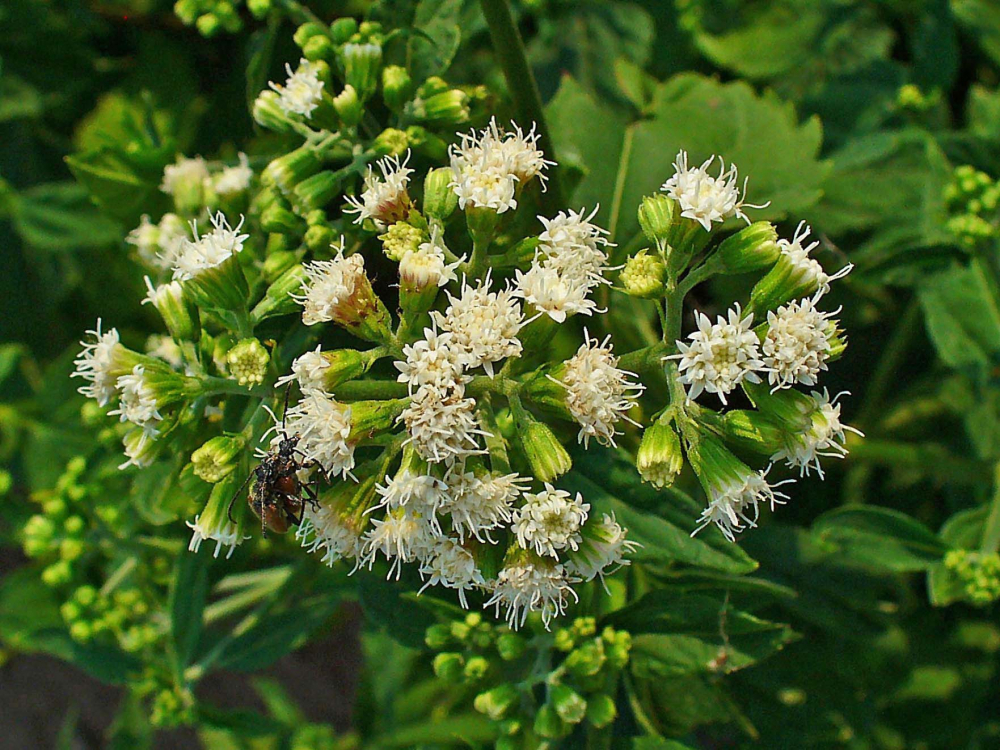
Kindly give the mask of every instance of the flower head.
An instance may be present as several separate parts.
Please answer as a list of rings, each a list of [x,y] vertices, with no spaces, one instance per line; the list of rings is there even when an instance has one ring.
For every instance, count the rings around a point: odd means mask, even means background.
[[[485,586],[485,581],[473,556],[460,542],[450,538],[444,537],[436,540],[422,564],[419,573],[426,581],[420,592],[431,586],[438,585],[457,590],[460,603],[463,608],[468,608],[466,591]]]
[[[423,561],[429,557],[438,537],[427,518],[408,509],[401,509],[387,513],[383,519],[373,519],[371,528],[364,534],[362,552],[359,558],[359,564],[372,567],[378,555],[382,554],[387,560],[391,561],[389,575],[399,578],[403,564],[418,560]]]
[[[613,354],[609,336],[602,342],[591,338],[585,330],[585,342],[573,357],[566,361],[558,380],[566,389],[565,404],[581,427],[577,440],[587,445],[591,436],[604,445],[614,444],[615,425],[621,418],[636,424],[625,415],[636,404],[636,398],[645,387],[629,378],[636,378],[635,374],[618,368],[618,358]]]
[[[381,500],[377,507],[385,507],[392,511],[403,508],[419,513],[429,519],[434,519],[434,513],[447,501],[449,488],[442,480],[430,475],[415,473],[406,468],[393,477],[386,477],[385,484],[377,484],[375,488]]]
[[[343,256],[342,243],[335,258],[327,261],[314,261],[304,265],[307,279],[300,294],[292,295],[293,299],[303,306],[303,324],[310,325],[330,321],[351,328],[369,324],[376,325],[384,316],[384,309],[375,294],[365,271],[363,257],[359,254]]]
[[[404,220],[409,214],[411,204],[407,189],[409,178],[413,171],[406,166],[410,155],[408,150],[405,157],[401,162],[398,156],[387,156],[376,162],[382,177],[376,175],[370,164],[364,180],[364,189],[359,197],[347,196],[347,202],[351,205],[344,212],[357,214],[354,223],[359,224],[370,218],[379,230],[384,230],[387,225]]]
[[[234,228],[230,226],[225,216],[220,211],[212,217],[212,231],[199,237],[196,225],[192,221],[193,241],[185,239],[181,248],[173,263],[173,279],[181,281],[192,279],[205,271],[219,266],[242,251],[244,242],[250,235],[240,233],[244,220],[242,216],[238,225]]]
[[[627,539],[627,533],[616,520],[613,514],[603,514],[601,521],[592,521],[584,526],[582,532],[582,540],[579,549],[570,554],[565,566],[567,571],[585,581],[589,581],[599,576],[603,579],[605,575],[612,573],[619,568],[631,564],[626,556],[633,553],[640,545]]]
[[[827,390],[821,392],[811,392],[810,412],[804,416],[808,419],[808,428],[795,432],[786,432],[785,445],[770,458],[774,461],[785,460],[788,467],[800,469],[800,475],[806,475],[814,468],[822,479],[823,471],[820,462],[821,457],[844,458],[848,452],[845,446],[847,432],[853,432],[858,435],[863,435],[860,431],[848,425],[843,424],[841,420],[841,407],[837,402],[841,393],[831,399]]]
[[[302,546],[309,552],[322,552],[322,562],[332,566],[337,560],[357,557],[361,548],[361,540],[358,534],[344,518],[337,507],[323,503],[314,505],[307,503],[303,510],[303,521],[296,530],[296,538],[301,540]]]
[[[680,150],[674,163],[675,172],[660,188],[681,206],[681,215],[699,222],[706,230],[711,230],[713,222],[721,222],[733,216],[741,218],[749,223],[749,219],[744,212],[744,208],[763,208],[770,204],[758,205],[746,204],[738,183],[738,174],[736,166],[731,164],[728,171],[721,157],[718,177],[713,177],[707,172],[717,157],[713,156],[695,168],[689,168],[687,152]],[[746,190],[746,180],[744,180],[743,194]]]
[[[810,228],[803,220],[797,227],[792,240],[779,239],[778,243],[781,253],[779,264],[786,266],[791,277],[800,287],[815,290],[821,295],[829,291],[831,282],[844,277],[853,269],[853,264],[848,264],[832,275],[826,273],[821,264],[810,256],[811,252],[820,245],[819,241],[804,244],[811,232]]]
[[[445,313],[435,313],[435,319],[443,330],[451,334],[451,342],[461,353],[465,365],[470,368],[483,366],[488,374],[493,377],[493,364],[508,357],[520,355],[522,347],[517,335],[522,325],[522,314],[514,293],[510,288],[495,292],[490,292],[490,278],[488,273],[486,278],[474,287],[463,282],[461,296],[457,298],[448,293],[449,305]]]
[[[580,531],[588,516],[590,505],[584,502],[581,493],[574,495],[545,483],[543,492],[524,494],[525,504],[514,512],[512,527],[519,543],[524,549],[533,549],[537,554],[558,557],[559,551],[566,549],[577,550],[582,539]]]
[[[244,191],[248,189],[253,176],[253,171],[250,167],[247,155],[241,151],[238,155],[238,164],[223,168],[213,179],[213,187],[216,193],[223,196],[233,195]]]
[[[764,364],[760,357],[760,342],[752,328],[753,314],[743,316],[738,304],[729,311],[726,319],[720,316],[715,324],[703,313],[696,312],[698,329],[689,336],[690,343],[678,341],[677,346],[680,353],[666,359],[680,359],[679,369],[681,382],[688,385],[688,399],[694,399],[703,391],[718,394],[721,400],[726,404],[726,396],[744,379],[755,383],[761,381],[755,371],[763,369]]]
[[[553,618],[564,613],[569,604],[569,598],[579,600],[571,585],[578,579],[568,573],[563,565],[541,560],[530,560],[505,566],[492,584],[492,596],[483,606],[494,606],[498,617],[501,609],[505,610],[504,616],[509,626],[515,630],[524,624],[530,611],[539,611],[546,629]]]
[[[435,226],[430,240],[419,244],[418,249],[405,251],[399,260],[400,285],[405,289],[422,289],[430,287],[443,287],[450,282],[457,279],[455,271],[462,261],[460,259],[448,264],[445,253],[440,228]]]
[[[400,417],[409,432],[408,444],[412,444],[421,458],[434,463],[444,462],[451,464],[468,456],[485,452],[479,446],[477,437],[486,434],[480,427],[475,412],[476,403],[473,399],[464,397],[455,389],[443,390],[426,386],[419,389]]]
[[[79,356],[74,362],[76,368],[71,377],[80,377],[89,382],[78,389],[82,395],[95,399],[100,406],[105,406],[116,393],[117,380],[122,366],[121,355],[125,351],[120,342],[119,334],[114,327],[102,333],[100,318],[95,329],[87,332],[88,336],[93,337],[93,341],[84,340],[80,342],[83,348]]]
[[[426,386],[443,392],[452,389],[460,390],[465,380],[462,349],[455,345],[453,333],[440,333],[434,328],[425,328],[424,338],[403,347],[404,361],[398,361],[394,364],[400,372],[397,381],[407,383],[410,396],[414,391]]]
[[[512,505],[523,491],[529,480],[514,473],[504,475],[492,474],[478,474],[473,471],[466,471],[465,467],[456,467],[446,475],[447,492],[440,511],[450,514],[452,529],[461,542],[471,536],[478,541],[494,543],[489,532],[508,524],[512,519]]]
[[[319,68],[313,63],[305,59],[301,59],[298,67],[294,72],[290,65],[286,63],[286,70],[288,77],[284,85],[269,83],[270,88],[279,94],[278,104],[281,110],[287,115],[300,115],[304,117],[310,116],[321,100],[324,84],[319,78]]]
[[[289,435],[297,435],[299,439],[297,448],[307,462],[314,462],[329,476],[340,475],[346,478],[355,466],[354,447],[349,441],[351,430],[351,406],[342,404],[318,390],[306,391],[298,403],[288,408],[284,416],[285,430]],[[277,433],[273,440],[280,441],[283,435]]]
[[[165,165],[160,190],[176,197],[180,193],[192,190],[200,192],[204,183],[210,176],[207,163],[201,156],[190,158],[179,156],[174,164]]]
[[[835,313],[823,313],[816,308],[817,298],[795,301],[768,313],[768,330],[762,345],[762,359],[767,370],[770,383],[777,388],[789,387],[797,384],[812,386],[816,384],[820,372],[827,369],[826,363],[831,351],[831,337],[837,327],[829,320]]]
[[[119,415],[121,422],[129,422],[144,429],[153,437],[157,434],[155,426],[163,418],[158,409],[159,404],[155,391],[146,381],[144,365],[136,364],[130,373],[121,376],[117,379],[116,386],[120,393],[119,407],[109,412],[109,415]]]

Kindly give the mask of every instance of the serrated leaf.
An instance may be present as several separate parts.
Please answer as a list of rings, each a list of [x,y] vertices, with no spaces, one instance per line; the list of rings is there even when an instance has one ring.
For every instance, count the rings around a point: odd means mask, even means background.
[[[996,308],[981,270],[975,264],[968,266],[955,266],[949,270],[929,277],[918,287],[918,295],[924,314],[927,331],[942,361],[951,367],[981,369],[991,367],[1000,357],[1000,311]]]
[[[422,33],[413,34],[409,37],[407,48],[408,68],[415,81],[422,82],[428,77],[444,73],[450,65],[461,41],[461,30],[458,23],[462,8],[462,0],[421,0],[416,9],[413,26]]]
[[[118,223],[101,214],[90,200],[86,188],[74,182],[62,182],[39,185],[19,193],[16,199],[13,220],[16,229],[26,243],[40,249],[56,252],[66,252],[78,249],[108,246],[123,241],[123,229]]]
[[[822,515],[813,525],[813,532],[825,541],[837,545],[844,560],[875,569],[899,572],[926,570],[941,559],[948,547],[936,534],[910,516],[894,510],[872,506],[840,508]]]
[[[158,208],[166,206],[165,197],[159,190],[163,169],[174,158],[174,148],[170,143],[156,147],[136,148],[129,151],[114,147],[106,146],[85,151],[66,157],[67,164],[74,175],[88,190],[91,196],[108,214],[129,224],[137,223],[138,216],[144,212],[156,214]]]

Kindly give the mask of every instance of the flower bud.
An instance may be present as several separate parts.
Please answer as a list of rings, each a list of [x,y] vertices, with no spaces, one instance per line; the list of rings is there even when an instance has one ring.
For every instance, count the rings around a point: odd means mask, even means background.
[[[254,308],[250,315],[254,322],[258,323],[268,318],[292,313],[298,311],[298,305],[292,295],[299,292],[306,280],[306,272],[302,265],[297,263],[286,270],[269,286],[263,298]]]
[[[279,249],[268,253],[261,268],[261,274],[263,279],[269,283],[272,283],[286,271],[297,263],[298,255],[294,252],[287,250]]]
[[[643,232],[649,241],[661,245],[666,244],[670,238],[676,211],[676,204],[674,200],[662,194],[643,197],[638,212],[638,221]]]
[[[448,145],[446,141],[439,136],[418,125],[411,125],[406,128],[406,133],[410,146],[415,152],[431,161],[438,162],[447,161]]]
[[[684,464],[680,441],[676,431],[667,423],[657,421],[644,430],[636,460],[638,470],[642,479],[659,488],[670,486],[681,472]]]
[[[473,703],[475,710],[487,716],[495,722],[503,719],[511,707],[517,703],[520,697],[516,688],[511,683],[504,683],[492,689],[476,696]]]
[[[179,155],[175,163],[164,168],[163,178],[160,190],[171,195],[179,213],[190,215],[196,215],[205,205],[204,187],[210,176],[205,161],[200,157],[188,158]]]
[[[518,443],[528,462],[535,477],[542,482],[551,482],[569,471],[572,465],[571,459],[565,448],[548,425],[538,421],[522,410],[520,415],[515,414]]]
[[[436,654],[433,663],[433,668],[435,675],[442,679],[450,682],[454,682],[460,680],[463,674],[464,664],[464,658],[461,653],[447,652]]]
[[[472,682],[480,680],[485,676],[489,668],[489,663],[483,656],[474,656],[468,659],[463,670],[463,674],[466,679]]]
[[[603,693],[599,693],[591,696],[588,700],[587,713],[587,721],[593,726],[599,729],[608,726],[614,721],[617,716],[617,711],[614,700],[610,695]]]
[[[583,678],[595,675],[602,669],[607,659],[605,653],[603,640],[593,639],[585,642],[569,654],[563,663],[568,672],[578,678]]]
[[[272,7],[272,0],[247,0],[246,4],[247,8],[256,20],[263,20],[268,14]]]
[[[325,225],[313,225],[308,228],[303,237],[303,242],[308,249],[314,253],[318,253],[330,247],[335,238],[334,231],[329,227]]]
[[[325,36],[318,35],[309,39],[303,47],[303,57],[308,60],[313,62],[330,59],[334,52],[334,46],[330,40]]]
[[[521,657],[526,650],[527,646],[524,638],[515,633],[507,632],[498,636],[495,645],[496,649],[502,660],[507,661],[513,661]]]
[[[289,153],[270,162],[263,172],[262,181],[265,185],[274,184],[285,194],[289,194],[298,183],[314,174],[320,169],[321,159],[318,153],[309,146],[303,146]]]
[[[622,669],[627,665],[632,645],[632,638],[629,632],[621,630],[617,631],[610,627],[606,627],[602,633],[602,639],[606,645],[605,650],[608,660],[608,664],[613,668],[618,670]]]
[[[374,152],[380,156],[402,156],[406,151],[409,146],[409,141],[405,132],[401,130],[393,128],[386,128],[372,141],[372,148]]]
[[[421,244],[427,241],[427,236],[423,231],[403,221],[391,224],[386,231],[378,237],[382,241],[384,254],[391,260],[399,262],[407,252],[416,252]]]
[[[293,35],[293,39],[296,45],[303,48],[310,39],[316,36],[326,36],[327,29],[325,25],[317,22],[307,22],[300,25],[295,31]]]
[[[227,354],[227,361],[230,373],[241,386],[253,387],[263,382],[270,359],[269,353],[256,337],[240,340]]]
[[[425,642],[428,647],[435,650],[439,650],[448,645],[451,641],[451,635],[449,625],[441,623],[437,623],[428,627],[425,633]]]
[[[771,267],[779,258],[781,251],[777,243],[778,235],[774,225],[764,220],[745,227],[722,242],[709,263],[723,273],[736,274],[758,271]]]
[[[167,282],[155,288],[148,276],[144,278],[149,292],[143,303],[150,303],[156,308],[170,333],[176,340],[196,340],[200,331],[197,312],[189,303],[184,293],[183,285],[178,282]]]
[[[370,42],[365,44],[349,43],[343,46],[343,60],[346,82],[355,89],[361,101],[366,101],[377,89],[382,60],[382,48],[380,44]]]
[[[324,170],[298,183],[293,190],[292,200],[299,210],[306,212],[323,207],[340,194],[344,176],[336,172],[329,170]]]
[[[413,115],[417,119],[431,127],[446,127],[458,125],[467,122],[470,116],[469,97],[465,92],[459,89],[451,89],[433,95],[427,98],[415,101]]]
[[[245,533],[248,520],[248,503],[239,501],[232,507],[232,517],[236,520],[230,520],[230,502],[245,479],[236,472],[231,472],[213,486],[210,496],[201,513],[188,525],[192,530],[192,537],[188,547],[189,551],[197,553],[204,541],[215,542],[214,557],[218,556],[223,547],[228,547],[227,559],[236,547],[249,537]]]
[[[382,72],[382,78],[383,98],[388,108],[395,112],[399,112],[412,96],[413,92],[413,82],[406,68],[399,66],[391,65],[385,67]]]
[[[736,449],[768,457],[781,449],[784,443],[784,434],[780,426],[767,416],[758,411],[730,410],[721,420],[725,441]]]
[[[576,724],[581,722],[586,715],[587,707],[587,701],[567,685],[558,684],[551,687],[549,699],[556,712],[562,720],[569,724]]]
[[[160,445],[143,427],[133,427],[122,437],[123,451],[128,460],[117,468],[122,469],[132,465],[142,468],[151,465],[160,453]]]
[[[546,739],[558,739],[568,734],[569,728],[556,711],[554,707],[549,704],[545,704],[539,708],[538,712],[535,717],[533,728],[536,734]]]
[[[261,215],[260,220],[261,227],[267,232],[289,234],[297,234],[301,232],[301,222],[299,218],[279,202],[274,202],[265,209]]]
[[[340,119],[349,127],[354,127],[359,123],[364,112],[362,103],[355,88],[349,84],[344,87],[342,92],[336,96],[333,100],[335,110]]]
[[[358,30],[358,24],[355,18],[349,17],[344,17],[336,20],[330,24],[330,31],[333,41],[338,44],[343,44],[349,40]]]
[[[218,34],[224,28],[221,20],[215,13],[205,13],[196,19],[195,25],[199,33],[206,38],[211,38]]]
[[[191,462],[195,475],[206,482],[215,484],[231,473],[236,466],[236,460],[245,448],[246,441],[241,436],[230,436],[224,435],[211,438],[191,454]]]
[[[424,184],[423,210],[426,215],[444,222],[454,211],[458,205],[458,198],[450,184],[453,178],[452,172],[450,168],[443,167],[429,171],[426,176]]]
[[[279,94],[272,90],[268,89],[261,92],[255,100],[252,109],[252,115],[255,122],[260,126],[278,133],[287,133],[293,131],[293,122],[279,105]]]
[[[662,260],[656,255],[649,255],[646,250],[642,250],[634,256],[628,259],[620,275],[620,279],[626,293],[632,296],[650,299],[662,296],[664,289],[664,282],[666,267]]]

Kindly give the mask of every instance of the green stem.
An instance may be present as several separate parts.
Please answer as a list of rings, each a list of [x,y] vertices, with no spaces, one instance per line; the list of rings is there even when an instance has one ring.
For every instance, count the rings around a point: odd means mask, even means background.
[[[981,550],[982,554],[992,554],[997,552],[1000,547],[1000,461],[994,468],[994,490],[989,513],[984,528]]]
[[[225,394],[248,396],[263,399],[272,394],[272,387],[268,385],[262,385],[251,388],[240,385],[237,381],[217,376],[204,376],[199,379],[202,385],[202,394],[207,396]]]
[[[480,5],[489,29],[495,53],[504,75],[522,126],[534,123],[539,136],[539,146],[548,159],[557,161],[555,152],[545,120],[541,99],[533,73],[528,63],[522,38],[514,20],[508,0],[480,0]],[[543,201],[550,208],[557,209],[562,206],[562,197],[558,179],[551,179],[548,191],[544,194]]]
[[[892,387],[897,373],[917,333],[920,320],[920,308],[918,300],[914,298],[909,303],[887,346],[883,350],[867,390],[856,421],[860,429],[870,429],[874,416],[882,407],[886,396]]]
[[[342,384],[336,388],[336,398],[347,401],[370,400],[384,400],[400,398],[404,398],[408,395],[406,383],[387,380],[366,380],[364,381],[352,381]]]

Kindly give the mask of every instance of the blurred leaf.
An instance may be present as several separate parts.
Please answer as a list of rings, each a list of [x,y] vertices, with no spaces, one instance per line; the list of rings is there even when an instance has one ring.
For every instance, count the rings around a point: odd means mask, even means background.
[[[930,276],[920,285],[918,292],[929,336],[943,362],[953,368],[990,368],[1000,357],[1000,310],[995,309],[984,278],[974,263],[969,266],[955,266],[948,271]]]
[[[465,713],[451,716],[393,730],[375,739],[371,746],[375,748],[412,748],[427,744],[466,747],[493,740],[497,735],[496,724],[483,715],[476,713]]]
[[[994,63],[1000,63],[1000,7],[992,0],[951,0],[951,8],[957,21],[977,40],[980,46],[987,55],[991,57]]]
[[[47,251],[66,252],[81,248],[103,247],[120,243],[123,238],[122,227],[99,212],[90,200],[86,188],[74,182],[42,184],[19,193],[16,198],[12,217],[16,229],[27,244]]]
[[[164,144],[156,147],[150,146],[127,151],[116,147],[105,146],[85,151],[66,157],[66,162],[75,176],[89,191],[91,196],[108,214],[129,224],[135,224],[139,215],[143,213],[159,214],[158,207],[166,205],[165,198],[159,190],[163,169],[175,157],[173,144]]]
[[[107,750],[145,750],[151,747],[154,733],[149,721],[146,710],[137,691],[127,691],[123,696],[117,713],[108,732]]]
[[[981,544],[985,525],[990,509],[987,504],[979,507],[955,513],[941,528],[939,537],[953,549],[978,550]],[[945,606],[966,598],[964,589],[966,585],[942,563],[937,563],[930,571],[928,578],[928,593],[931,603],[935,606]]]
[[[252,110],[253,104],[261,91],[267,87],[270,69],[272,64],[275,46],[277,41],[278,31],[281,27],[280,16],[276,14],[271,14],[268,19],[267,27],[253,32],[247,45],[248,61],[246,69],[246,96],[248,108]]]
[[[169,606],[174,656],[177,668],[181,672],[190,663],[198,645],[204,626],[203,616],[209,585],[209,570],[213,559],[209,545],[205,545],[197,554],[183,549],[175,562],[174,578],[171,586]]]
[[[200,702],[197,709],[199,722],[205,726],[213,729],[224,730],[245,738],[264,737],[280,733],[283,729],[282,724],[275,719],[250,710],[233,710],[214,707]]]
[[[899,572],[926,570],[941,559],[948,547],[938,536],[911,517],[898,511],[872,506],[838,508],[823,515],[813,524],[813,531],[825,541],[837,545],[844,560],[877,569]]]
[[[12,74],[4,73],[0,78],[0,123],[23,118],[34,118],[41,115],[44,107],[42,95],[36,88]]]
[[[402,597],[408,590],[414,591],[420,587],[419,580],[413,570],[406,566],[401,581],[385,579],[385,575],[379,568],[374,572],[359,571],[355,578],[357,582],[360,603],[365,612],[367,621],[377,628],[384,629],[386,633],[404,645],[420,648],[424,646],[424,635],[427,628],[438,619],[425,607],[416,607]]]
[[[409,37],[407,49],[408,67],[414,79],[418,83],[433,75],[440,75],[446,71],[459,47],[461,36],[461,30],[458,23],[463,4],[461,0],[421,0],[417,6],[413,25],[415,30],[423,33],[414,33]]]
[[[913,68],[915,82],[926,89],[948,89],[952,84],[958,71],[959,61],[958,36],[948,0],[926,0],[912,42],[914,62]]]
[[[627,745],[622,745],[632,750],[692,750],[691,746],[672,740],[651,736],[649,737],[640,737],[629,740]]]

